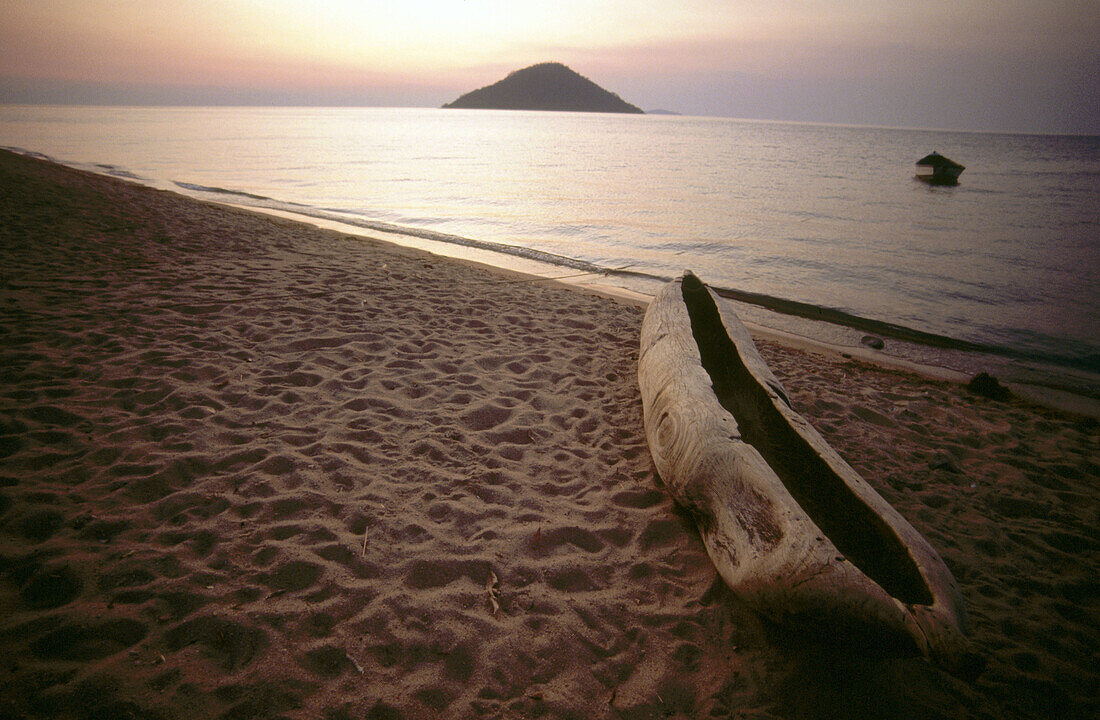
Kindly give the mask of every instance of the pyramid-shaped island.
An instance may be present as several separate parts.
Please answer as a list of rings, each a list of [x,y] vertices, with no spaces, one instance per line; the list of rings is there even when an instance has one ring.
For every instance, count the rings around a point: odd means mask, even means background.
[[[442,107],[447,108],[529,110],[622,113],[644,113],[641,109],[622,100],[619,96],[604,89],[561,63],[541,63],[511,73],[503,79],[491,85],[469,92]]]

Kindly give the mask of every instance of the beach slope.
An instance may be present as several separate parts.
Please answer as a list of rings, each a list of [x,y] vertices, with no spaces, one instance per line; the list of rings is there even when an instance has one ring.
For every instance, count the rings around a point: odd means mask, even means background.
[[[791,717],[1023,718],[1095,716],[1097,691],[1097,425],[1023,404],[970,397],[960,387],[762,342],[759,348],[799,409],[843,456],[937,548],[958,580],[988,669],[973,685],[951,678],[924,661],[854,658],[765,625],[719,582],[692,524],[667,498],[646,448],[636,374],[641,309],[556,284],[245,212],[0,151],[0,717],[68,718]]]

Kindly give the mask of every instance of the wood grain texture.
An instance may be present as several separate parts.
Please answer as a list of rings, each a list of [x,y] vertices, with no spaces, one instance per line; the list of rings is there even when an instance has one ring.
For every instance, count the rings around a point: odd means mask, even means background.
[[[642,328],[639,372],[646,436],[658,471],[670,493],[695,519],[708,552],[722,578],[739,596],[775,620],[809,629],[829,640],[888,655],[922,654],[961,677],[974,674],[981,665],[963,634],[966,617],[955,580],[931,545],[860,477],[790,405],[783,388],[765,364],[731,306],[689,274],[659,291],[648,309]]]

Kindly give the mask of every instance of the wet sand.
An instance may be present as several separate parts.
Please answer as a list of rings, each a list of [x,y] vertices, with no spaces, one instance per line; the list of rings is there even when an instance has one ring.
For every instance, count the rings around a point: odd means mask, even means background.
[[[920,660],[857,658],[809,643],[762,622],[718,581],[694,529],[663,492],[646,447],[635,373],[642,309],[590,293],[272,217],[246,213],[0,151],[0,717],[85,718],[654,718],[1087,718],[1099,713],[1100,565],[1098,558],[1100,435],[1095,422],[1013,400],[1000,402],[970,395],[958,385],[766,341],[760,347],[793,402],[837,450],[939,550],[961,585],[986,673],[968,685]]]

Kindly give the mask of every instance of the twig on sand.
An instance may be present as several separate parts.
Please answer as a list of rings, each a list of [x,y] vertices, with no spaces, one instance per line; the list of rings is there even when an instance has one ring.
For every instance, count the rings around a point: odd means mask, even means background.
[[[491,613],[494,617],[500,611],[499,599],[499,589],[498,587],[499,581],[494,571],[490,570],[489,576],[486,583],[486,593]]]

